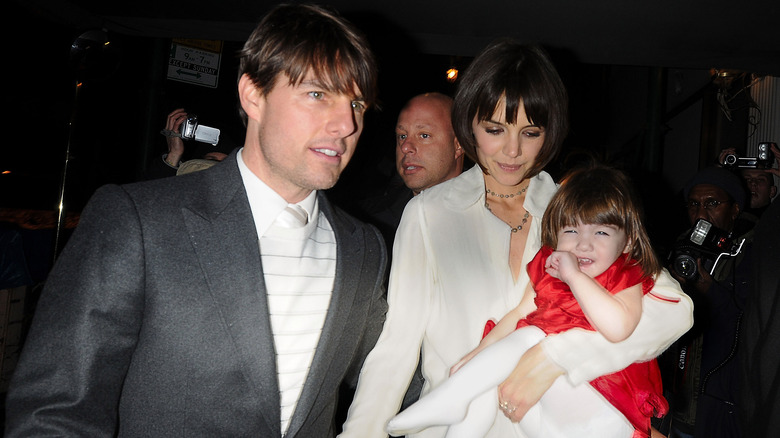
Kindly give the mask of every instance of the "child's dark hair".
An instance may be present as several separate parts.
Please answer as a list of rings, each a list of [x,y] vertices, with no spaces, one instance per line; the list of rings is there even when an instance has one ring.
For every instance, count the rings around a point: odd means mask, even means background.
[[[642,223],[643,211],[641,200],[637,194],[631,181],[622,171],[602,165],[593,165],[575,169],[564,177],[560,187],[548,205],[542,220],[542,244],[553,248],[557,247],[558,231],[564,227],[579,224],[591,224],[613,225],[623,230],[629,239],[629,258],[636,260],[647,276],[653,277],[661,271],[662,267],[654,252],[650,240]]]

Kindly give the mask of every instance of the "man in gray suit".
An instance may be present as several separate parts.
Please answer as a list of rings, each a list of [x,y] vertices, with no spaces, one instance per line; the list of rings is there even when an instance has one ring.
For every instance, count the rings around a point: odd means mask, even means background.
[[[331,205],[319,191],[333,186],[354,152],[366,109],[376,100],[376,66],[364,37],[337,15],[320,7],[278,6],[262,20],[242,50],[238,93],[247,128],[244,146],[213,168],[176,178],[99,189],[85,209],[79,225],[49,277],[7,398],[7,436],[135,436],[332,437],[339,384],[346,380],[355,381],[366,354],[373,347],[384,320],[383,277],[387,258],[381,234]],[[289,209],[300,211],[300,224],[286,226],[280,218]]]

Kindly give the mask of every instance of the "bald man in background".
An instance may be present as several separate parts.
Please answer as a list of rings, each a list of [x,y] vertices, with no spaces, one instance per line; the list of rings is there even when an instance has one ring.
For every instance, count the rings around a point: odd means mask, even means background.
[[[436,91],[418,95],[410,99],[400,111],[395,130],[395,158],[396,170],[400,180],[395,177],[379,196],[372,197],[362,203],[363,219],[378,227],[384,236],[391,253],[394,236],[406,203],[415,195],[426,189],[459,175],[464,169],[464,152],[455,136],[451,121],[452,98]]]

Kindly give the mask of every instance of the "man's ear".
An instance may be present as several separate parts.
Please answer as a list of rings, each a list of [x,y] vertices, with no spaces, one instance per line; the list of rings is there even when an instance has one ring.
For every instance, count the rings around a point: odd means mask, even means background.
[[[777,192],[777,186],[772,186],[770,190],[770,201],[776,196]],[[770,176],[771,178],[771,175]]]
[[[454,140],[455,150],[455,160],[458,160],[464,153],[464,151],[459,142],[456,136]]]
[[[238,95],[241,107],[247,115],[248,118],[252,120],[259,120],[262,115],[265,100],[259,87],[257,87],[247,74],[243,74],[239,80],[238,85]]]
[[[741,211],[740,205],[735,202],[733,204],[733,211],[732,218],[731,216],[732,221],[736,220],[736,219],[739,215]],[[749,199],[748,199],[744,202],[749,202]]]

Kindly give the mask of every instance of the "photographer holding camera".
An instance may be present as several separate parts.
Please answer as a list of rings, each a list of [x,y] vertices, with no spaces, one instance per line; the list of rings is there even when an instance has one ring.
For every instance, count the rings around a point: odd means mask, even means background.
[[[182,108],[178,108],[167,115],[165,128],[161,132],[166,138],[167,152],[156,158],[152,161],[141,179],[146,180],[178,175],[204,169],[223,160],[236,146],[228,140],[214,145],[198,146],[193,147],[190,154],[186,154],[184,138],[182,136],[182,126],[192,115]],[[187,159],[189,155],[193,159]],[[191,140],[191,136],[186,139]]]
[[[728,148],[721,151],[718,162],[720,166],[724,166],[733,170],[741,176],[745,183],[750,194],[749,205],[743,210],[760,218],[777,194],[777,187],[774,176],[780,177],[780,151],[775,143],[765,142],[759,144],[759,155],[754,158],[739,158],[735,148]]]
[[[755,219],[752,215],[741,215],[747,204],[747,194],[739,177],[725,168],[711,167],[698,172],[684,188],[685,205],[692,228],[675,246],[670,256],[670,270],[693,300],[695,309],[694,326],[677,344],[668,351],[674,371],[674,383],[668,386],[673,393],[670,398],[672,418],[670,437],[741,437],[735,406],[738,393],[737,362],[734,357],[738,347],[739,325],[747,293],[751,264],[750,257]],[[683,262],[689,257],[695,258],[695,267]]]

